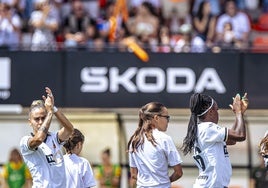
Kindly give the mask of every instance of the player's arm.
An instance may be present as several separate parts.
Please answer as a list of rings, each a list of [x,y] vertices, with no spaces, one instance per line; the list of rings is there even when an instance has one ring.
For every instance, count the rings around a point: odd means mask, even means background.
[[[176,165],[172,167],[174,171],[173,172],[169,178],[171,183],[172,182],[173,182],[177,180],[182,177],[183,174],[182,167],[179,163],[178,165]]]
[[[244,114],[247,109],[248,103],[247,94],[246,94],[242,97],[242,101],[239,94],[237,94],[233,100],[233,104],[231,105],[230,105],[232,109],[235,114],[235,120],[234,124],[231,129],[228,129],[228,135],[227,144],[232,145],[238,142],[244,141],[246,138],[246,130],[244,118]]]
[[[130,181],[131,187],[137,187],[135,186],[137,181],[138,169],[133,167],[130,167]]]
[[[62,127],[58,132],[58,137],[61,142],[67,140],[72,133],[74,129],[72,123],[68,120],[64,114],[55,107],[53,107],[54,114],[61,125]],[[54,105],[54,97],[50,88],[46,87],[46,91],[51,98]]]
[[[71,135],[74,129],[72,124],[61,111],[58,110],[54,113],[56,117],[60,123],[62,127],[58,132],[58,137],[60,141],[64,141],[68,139]]]

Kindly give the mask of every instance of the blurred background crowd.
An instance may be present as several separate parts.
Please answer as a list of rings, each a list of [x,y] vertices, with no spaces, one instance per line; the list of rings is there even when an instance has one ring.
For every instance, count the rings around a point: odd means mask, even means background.
[[[130,37],[145,49],[149,49],[153,52],[205,52],[210,51],[217,52],[223,50],[238,50],[253,49],[259,46],[265,45],[267,38],[263,33],[268,33],[268,0],[1,0],[0,7],[0,43],[1,49],[16,50],[25,50],[40,51],[70,49],[85,49],[95,51],[100,51],[105,48],[121,50],[126,50],[126,44],[125,39]]]

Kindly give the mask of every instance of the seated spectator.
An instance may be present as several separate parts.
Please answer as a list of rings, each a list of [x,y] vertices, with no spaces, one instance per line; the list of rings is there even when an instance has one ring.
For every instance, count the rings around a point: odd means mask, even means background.
[[[195,52],[204,52],[213,45],[214,35],[215,33],[216,17],[212,15],[210,3],[208,1],[204,1],[200,3],[200,6],[196,15],[194,15],[193,20],[193,26],[195,31],[195,35],[193,39],[192,45],[194,45],[192,47]]]
[[[188,24],[185,24],[181,26],[179,32],[180,35],[176,36],[176,39],[174,35],[171,39],[171,47],[173,47],[174,52],[179,53],[181,52],[186,53],[191,52],[191,48],[192,34],[192,26]]]
[[[136,15],[140,6],[145,2],[147,2],[151,4],[154,8],[155,9],[155,13],[157,16],[161,16],[162,12],[162,2],[163,4],[162,0],[130,0],[129,3],[129,9],[130,15],[131,17]]]
[[[78,1],[73,1],[71,14],[65,18],[63,25],[64,30],[65,46],[68,47],[85,47],[87,43],[87,31],[89,31],[90,37],[95,38],[96,32],[96,21],[88,16],[81,1],[77,0]]]
[[[167,13],[163,13],[164,15],[167,14],[164,18],[165,22],[164,24],[169,27],[171,35],[177,35],[181,26],[184,24],[192,24],[192,16],[188,13],[187,12],[189,11],[185,11],[182,13],[178,12],[182,9],[180,9],[176,7],[171,7],[170,11]]]
[[[19,47],[20,41],[20,36],[22,23],[20,17],[13,11],[9,5],[4,3],[0,3],[0,46],[6,48],[13,50],[17,49]]]
[[[153,43],[158,40],[159,22],[160,22],[158,18],[155,13],[155,10],[151,3],[145,2],[143,2],[141,6],[138,9],[137,15],[130,19],[129,20],[128,25],[128,29],[132,35],[133,35],[138,38],[141,43],[141,44],[146,45]]]
[[[161,52],[162,52],[166,53],[171,51],[170,42],[170,32],[168,27],[164,26],[163,25],[160,29],[159,38],[159,47],[158,51]]]
[[[236,46],[236,42],[235,33],[234,33],[232,24],[230,22],[226,22],[224,25],[224,29],[222,43],[219,45],[223,48],[228,49],[232,49]],[[239,44],[239,41],[238,42]]]
[[[41,50],[45,51],[52,50],[56,50],[56,43],[54,33],[58,29],[58,25],[57,18],[53,17],[53,14],[51,14],[51,7],[49,4],[48,0],[36,0],[35,3],[35,11],[32,12],[29,22],[30,26],[32,26],[34,31],[33,33],[32,40],[32,44],[31,48],[33,51],[37,51]]]
[[[250,25],[250,21],[248,17],[245,13],[242,12],[237,10],[236,5],[234,0],[226,0],[225,9],[225,13],[220,16],[217,21],[216,28],[217,42],[222,43],[224,39],[223,37],[224,35],[224,26],[226,22],[230,22],[232,24],[236,42],[236,46],[240,49],[244,49],[244,48],[248,47],[249,41],[249,36],[251,27]]]

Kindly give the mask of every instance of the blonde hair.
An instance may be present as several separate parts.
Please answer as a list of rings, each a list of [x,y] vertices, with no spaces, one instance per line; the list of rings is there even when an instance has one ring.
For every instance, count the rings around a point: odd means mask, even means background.
[[[29,111],[29,116],[33,110],[39,108],[47,109],[45,107],[44,101],[42,100],[34,100],[31,105]]]

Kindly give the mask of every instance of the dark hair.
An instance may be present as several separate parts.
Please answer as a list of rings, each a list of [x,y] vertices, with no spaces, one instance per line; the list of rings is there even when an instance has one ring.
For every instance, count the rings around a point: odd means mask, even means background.
[[[204,5],[207,3],[210,3],[207,1],[202,1],[199,5],[198,11],[197,11],[196,15],[200,21],[202,19],[204,15],[203,14]]]
[[[194,146],[197,136],[197,119],[203,119],[206,114],[206,111],[210,108],[213,103],[213,99],[210,96],[198,93],[196,93],[192,95],[190,99],[190,108],[191,112],[190,121],[189,119],[187,134],[183,141],[182,150],[184,155],[191,152]]]
[[[152,134],[153,126],[151,119],[152,120],[154,116],[154,115],[158,115],[163,111],[164,105],[158,102],[151,102],[141,107],[141,109],[139,111],[139,120],[138,127],[134,133],[131,137],[128,143],[128,149],[132,152],[136,151],[136,150],[138,147],[143,145],[144,141],[143,133],[146,137],[148,141],[149,141],[155,146],[157,144]]]
[[[84,137],[84,136],[79,130],[75,128],[72,134],[69,138],[64,145],[65,148],[67,153],[71,153],[71,152],[79,142],[82,142],[83,143],[85,138]]]
[[[140,5],[143,6],[152,14],[152,15],[157,16],[156,10],[152,3],[145,1]]]
[[[111,153],[110,148],[105,148],[107,149],[104,149],[102,153],[105,154],[110,157]]]

